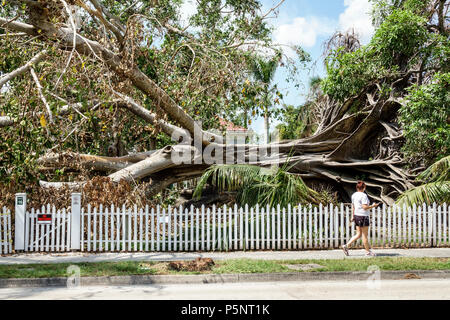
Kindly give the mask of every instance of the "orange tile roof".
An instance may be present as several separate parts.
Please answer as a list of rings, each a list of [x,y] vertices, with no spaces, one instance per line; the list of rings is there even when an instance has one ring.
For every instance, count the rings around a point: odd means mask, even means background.
[[[245,128],[240,126],[238,126],[231,122],[219,117],[219,122],[220,126],[226,128],[227,131],[239,131],[244,132],[249,131]]]

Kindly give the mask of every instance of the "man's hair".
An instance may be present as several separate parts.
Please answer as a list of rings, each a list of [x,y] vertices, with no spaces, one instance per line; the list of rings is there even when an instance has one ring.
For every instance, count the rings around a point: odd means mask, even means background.
[[[366,184],[362,181],[358,181],[356,186],[356,190],[359,191],[363,191],[366,186]]]

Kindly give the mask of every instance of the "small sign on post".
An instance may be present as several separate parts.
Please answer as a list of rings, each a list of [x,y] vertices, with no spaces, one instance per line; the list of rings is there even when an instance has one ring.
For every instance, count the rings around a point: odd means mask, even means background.
[[[53,215],[50,213],[39,213],[37,217],[37,224],[50,224],[52,223],[52,219]]]
[[[169,223],[169,217],[167,216],[160,216],[159,218],[158,216],[158,221],[160,224],[165,223],[167,223],[165,224]]]

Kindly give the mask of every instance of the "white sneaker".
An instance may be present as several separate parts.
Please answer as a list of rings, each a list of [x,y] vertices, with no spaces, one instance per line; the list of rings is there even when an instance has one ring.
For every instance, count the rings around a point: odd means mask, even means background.
[[[367,252],[366,255],[367,256],[371,256],[375,257],[377,255],[372,251],[371,250]]]
[[[348,256],[349,256],[349,253],[348,248],[345,244],[344,246],[343,244],[342,249],[343,250],[345,255]]]

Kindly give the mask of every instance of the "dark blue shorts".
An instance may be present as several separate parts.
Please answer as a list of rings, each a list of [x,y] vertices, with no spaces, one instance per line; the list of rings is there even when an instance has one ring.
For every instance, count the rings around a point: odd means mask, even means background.
[[[362,216],[354,215],[354,219],[356,226],[362,227],[366,227],[370,226],[370,217],[368,216]]]

